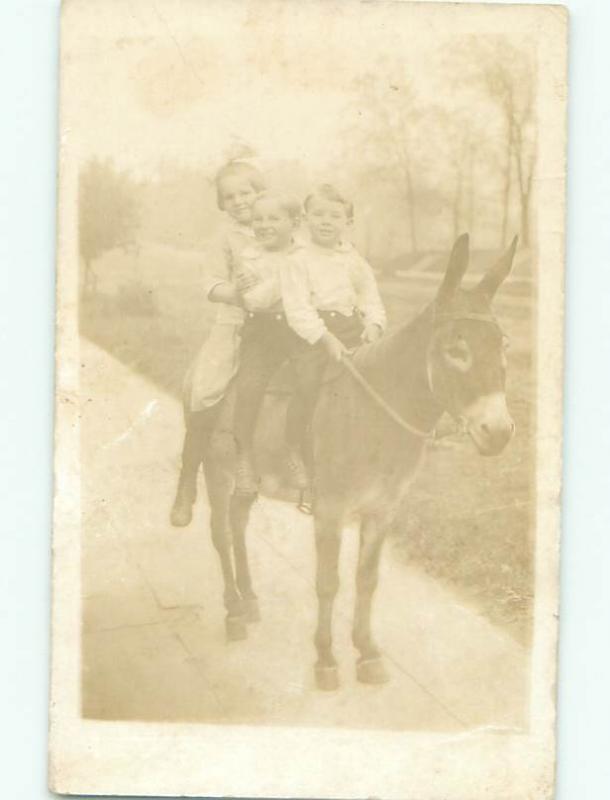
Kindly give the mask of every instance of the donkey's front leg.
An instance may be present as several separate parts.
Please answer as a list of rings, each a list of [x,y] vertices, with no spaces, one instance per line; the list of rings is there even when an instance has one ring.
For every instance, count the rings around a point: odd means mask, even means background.
[[[337,666],[332,650],[332,618],[334,601],[339,587],[338,566],[341,526],[339,520],[317,510],[315,520],[315,532],[317,559],[316,589],[318,598],[318,622],[315,639],[318,657],[315,667],[316,684],[320,690],[336,690],[339,685]]]
[[[230,521],[233,538],[233,546],[237,587],[243,601],[243,609],[246,622],[256,622],[260,620],[260,613],[257,598],[252,587],[246,542],[246,534],[252,506],[256,498],[256,494],[246,495],[237,493],[232,495],[230,503]]]
[[[216,469],[209,459],[205,459],[203,464],[210,507],[210,524],[213,544],[219,556],[224,582],[224,603],[227,613],[225,621],[227,640],[232,641],[247,639],[247,629],[242,599],[236,584],[232,553],[232,541],[229,517],[230,495],[230,484],[220,470]]]
[[[356,583],[357,592],[353,632],[353,640],[355,647],[361,652],[357,665],[357,677],[359,681],[371,684],[385,683],[388,678],[380,653],[371,633],[371,608],[373,596],[378,582],[379,562],[386,529],[380,525],[376,517],[368,516],[361,521],[360,544]]]

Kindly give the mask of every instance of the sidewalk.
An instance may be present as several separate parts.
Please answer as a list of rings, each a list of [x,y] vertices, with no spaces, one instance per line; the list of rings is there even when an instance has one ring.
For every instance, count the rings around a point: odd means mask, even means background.
[[[483,725],[509,729],[522,727],[527,711],[527,655],[520,646],[478,614],[466,608],[442,585],[394,559],[390,544],[386,552],[373,616],[378,640],[387,657],[392,681],[381,687],[362,686],[355,681],[355,655],[349,638],[353,604],[356,537],[354,531],[346,531],[342,556],[342,583],[337,605],[335,634],[342,686],[337,693],[320,693],[314,688],[312,676],[315,654],[312,640],[316,609],[314,585],[315,559],[311,520],[281,501],[260,498],[254,509],[249,539],[253,576],[264,619],[250,628],[248,641],[225,643],[221,574],[207,526],[207,506],[200,499],[190,528],[175,530],[167,522],[178,468],[182,419],[178,402],[89,342],[82,340],[83,575],[84,607],[83,644],[83,708],[85,716],[110,719],[342,726],[437,731],[462,731]]]

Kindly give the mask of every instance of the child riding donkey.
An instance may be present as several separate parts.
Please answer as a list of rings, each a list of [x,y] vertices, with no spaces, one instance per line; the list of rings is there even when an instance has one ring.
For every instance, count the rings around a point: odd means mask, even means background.
[[[216,178],[217,203],[220,210],[226,212],[229,220],[211,257],[212,269],[206,279],[204,288],[207,298],[218,306],[216,317],[209,334],[186,376],[184,396],[185,429],[181,469],[176,496],[171,514],[171,523],[178,527],[187,526],[192,518],[192,507],[196,497],[198,472],[226,389],[237,370],[241,328],[244,317],[241,293],[251,287],[254,281],[241,266],[240,255],[244,248],[254,243],[254,234],[251,227],[252,204],[265,185],[264,178],[256,168],[245,162],[230,162],[221,169]]]
[[[288,323],[300,338],[301,345],[292,356],[302,398],[303,418],[301,428],[304,435],[302,443],[308,462],[312,460],[310,428],[322,378],[329,360],[341,361],[346,352],[379,339],[386,328],[386,315],[371,266],[347,239],[347,231],[353,223],[354,205],[329,184],[323,184],[307,197],[304,203],[311,242],[299,260],[292,263],[282,273],[283,300]]]
[[[254,202],[252,224],[262,249],[251,255],[245,250],[242,256],[249,270],[260,278],[259,291],[264,294],[267,307],[250,308],[244,325],[237,388],[234,428],[237,445],[236,492],[246,494],[257,492],[257,480],[252,451],[252,441],[257,418],[268,382],[281,363],[289,358],[293,365],[295,393],[288,410],[286,430],[288,461],[293,483],[297,488],[305,489],[310,479],[306,464],[312,462],[309,450],[309,430],[323,373],[329,359],[340,360],[347,350],[380,338],[385,327],[386,317],[371,267],[344,238],[353,217],[353,205],[329,185],[324,185],[307,197],[304,203],[311,243],[304,245],[295,242],[293,234],[298,222],[298,207],[276,195],[264,194]]]
[[[377,339],[385,328],[385,314],[370,266],[344,238],[353,217],[353,205],[327,184],[306,198],[305,206],[311,243],[307,245],[295,240],[301,209],[297,202],[280,194],[262,191],[263,177],[249,165],[235,162],[222,169],[217,180],[219,208],[227,211],[233,222],[223,241],[223,267],[208,280],[208,299],[221,305],[216,321],[187,377],[185,399],[186,426],[181,473],[171,519],[176,527],[190,524],[196,492],[197,475],[217,419],[222,397],[234,376],[236,385],[234,432],[237,449],[235,485],[238,494],[256,494],[258,483],[252,452],[252,443],[258,415],[270,379],[284,361],[293,362],[295,391],[286,413],[287,461],[295,488],[308,487],[308,433],[323,372],[329,359],[340,360],[345,350]]]

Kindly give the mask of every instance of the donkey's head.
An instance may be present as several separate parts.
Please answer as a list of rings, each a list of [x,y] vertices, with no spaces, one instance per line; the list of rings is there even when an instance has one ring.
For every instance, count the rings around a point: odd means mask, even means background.
[[[459,288],[469,261],[469,238],[466,234],[457,239],[452,251],[445,276],[434,303],[434,330],[428,350],[428,365],[430,385],[437,399],[452,416],[462,422],[481,454],[494,455],[502,451],[512,436],[515,426],[506,406],[505,387],[506,355],[507,339],[491,312],[491,302],[495,293],[511,270],[517,242],[516,237],[508,249],[475,287],[467,290]]]

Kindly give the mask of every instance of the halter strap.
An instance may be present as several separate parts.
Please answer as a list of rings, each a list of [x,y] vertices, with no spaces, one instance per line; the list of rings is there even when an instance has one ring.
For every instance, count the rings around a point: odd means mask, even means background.
[[[435,323],[440,323],[454,321],[476,321],[491,324],[501,330],[501,327],[496,318],[491,313],[465,312],[452,312],[446,313],[444,312],[434,316]]]

